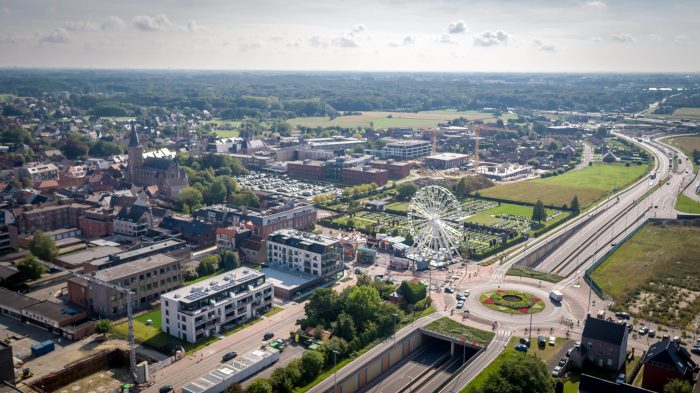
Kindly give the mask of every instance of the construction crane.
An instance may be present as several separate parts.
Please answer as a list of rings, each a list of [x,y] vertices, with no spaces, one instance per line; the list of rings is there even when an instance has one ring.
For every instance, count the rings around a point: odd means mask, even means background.
[[[136,361],[135,342],[133,326],[133,312],[132,295],[135,293],[129,289],[98,279],[94,276],[78,273],[49,262],[41,261],[51,269],[55,269],[60,271],[67,272],[76,277],[81,278],[89,282],[99,284],[122,293],[126,299],[127,305],[128,331],[128,336],[130,351],[129,357],[130,363],[130,373],[134,381],[137,382],[136,369]]]

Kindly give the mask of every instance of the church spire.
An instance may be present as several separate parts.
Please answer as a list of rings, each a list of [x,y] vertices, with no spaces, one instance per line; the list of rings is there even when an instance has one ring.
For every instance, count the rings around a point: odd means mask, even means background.
[[[132,130],[129,139],[128,147],[140,147],[140,142],[136,130],[134,122],[132,120],[131,124],[131,128]]]

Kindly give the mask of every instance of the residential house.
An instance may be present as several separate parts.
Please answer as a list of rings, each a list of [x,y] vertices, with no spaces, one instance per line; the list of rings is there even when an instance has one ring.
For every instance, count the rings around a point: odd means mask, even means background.
[[[626,352],[628,336],[628,331],[626,325],[602,319],[599,319],[589,316],[586,320],[581,339],[581,345],[571,352],[570,357],[576,367],[583,368],[584,362],[588,362],[598,367],[616,371],[620,369],[624,364],[626,357]]]
[[[670,340],[663,340],[655,343],[650,346],[648,351],[642,360],[643,370],[642,387],[656,391],[662,391],[664,385],[673,379],[687,380],[692,383],[692,378],[697,365],[692,359],[689,352],[675,342]]]

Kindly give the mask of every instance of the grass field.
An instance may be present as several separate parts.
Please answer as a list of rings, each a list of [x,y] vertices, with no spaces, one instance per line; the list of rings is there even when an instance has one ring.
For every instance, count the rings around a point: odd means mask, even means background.
[[[697,255],[700,255],[700,228],[688,226],[647,224],[623,244],[594,271],[591,276],[607,295],[611,296],[615,302],[615,308],[627,308],[632,314],[663,324],[672,323],[676,326],[686,326],[700,311],[700,283],[697,279],[700,275],[700,266],[697,262]]]
[[[481,120],[496,119],[490,112],[472,111],[440,110],[439,111],[426,111],[414,113],[410,112],[392,112],[374,111],[364,112],[360,115],[342,116],[336,118],[332,120],[326,117],[306,117],[289,119],[287,122],[294,126],[314,127],[343,127],[347,128],[364,127],[369,127],[371,121],[374,127],[379,129],[393,127],[436,127],[438,124],[461,117],[471,120]],[[515,115],[505,114],[499,117],[505,121],[509,118],[515,118]]]
[[[516,266],[509,269],[506,274],[512,276],[526,277],[549,282],[556,283],[560,282],[564,277],[549,273],[541,272],[534,270],[529,269],[522,267]]]
[[[240,134],[239,130],[216,130],[215,132],[219,137],[228,138],[238,137]]]
[[[673,112],[673,116],[676,117],[686,118],[693,119],[700,119],[700,108],[692,107],[682,107],[677,109]]]
[[[425,326],[425,329],[431,330],[451,337],[457,338],[466,337],[466,340],[470,342],[474,340],[478,343],[476,344],[483,346],[489,343],[494,338],[494,333],[467,326],[455,321],[448,317],[443,317],[443,318],[436,320]]]
[[[675,209],[681,212],[696,214],[700,214],[700,203],[694,200],[683,194],[680,194],[676,202]]]
[[[694,149],[700,151],[700,136],[680,136],[676,137],[665,138],[664,141],[678,148],[692,161],[693,153]],[[693,163],[694,173],[697,173],[698,169],[698,165],[694,162]]]
[[[460,393],[471,393],[482,387],[490,375],[496,373],[502,364],[507,360],[514,358],[525,356],[534,356],[539,358],[546,363],[550,361],[558,352],[565,340],[557,337],[555,346],[546,346],[542,349],[538,348],[536,342],[536,337],[527,355],[517,351],[513,348],[519,343],[519,337],[511,337],[511,338],[501,354],[478,374]]]
[[[599,198],[609,193],[622,188],[642,176],[649,168],[645,165],[634,165],[627,167],[621,164],[596,164],[579,170],[569,171],[561,175],[550,177],[494,186],[480,191],[481,195],[496,198],[534,203],[541,199],[545,204],[557,206],[570,203],[574,196],[577,196],[582,207],[589,205]]]

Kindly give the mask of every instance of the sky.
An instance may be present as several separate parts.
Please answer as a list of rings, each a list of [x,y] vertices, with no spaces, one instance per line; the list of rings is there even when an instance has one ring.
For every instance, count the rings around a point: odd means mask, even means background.
[[[0,0],[0,67],[60,68],[269,70],[408,71],[452,72],[700,72],[700,1],[592,0],[312,0]]]

